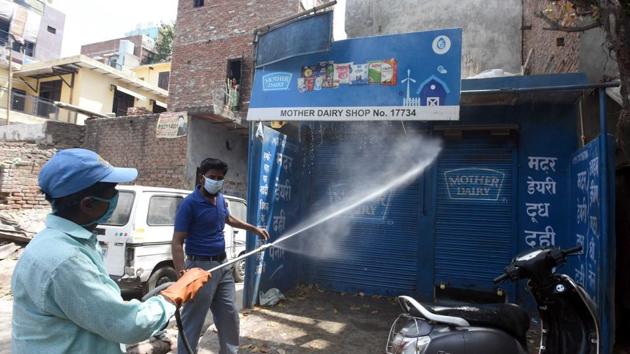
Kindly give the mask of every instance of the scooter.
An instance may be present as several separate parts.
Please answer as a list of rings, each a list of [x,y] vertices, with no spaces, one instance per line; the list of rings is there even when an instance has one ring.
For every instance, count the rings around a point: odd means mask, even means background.
[[[444,307],[422,304],[408,296],[400,296],[398,300],[403,312],[391,326],[385,353],[393,354],[528,354],[526,336],[530,323],[530,318],[526,311],[512,303],[481,305],[468,304],[458,307]],[[556,354],[592,354],[599,353],[599,331],[594,304],[584,289],[570,277],[564,274],[555,274],[555,268],[566,263],[567,257],[581,253],[582,245],[564,250],[557,248],[538,248],[529,250],[516,256],[502,274],[494,280],[495,284],[508,280],[515,281],[529,278],[528,285],[538,306],[541,323],[541,335],[539,353]]]

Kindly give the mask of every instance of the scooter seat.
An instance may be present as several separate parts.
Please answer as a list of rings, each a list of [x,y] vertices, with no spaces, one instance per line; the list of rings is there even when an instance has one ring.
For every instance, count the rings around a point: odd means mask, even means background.
[[[469,322],[471,326],[479,326],[490,327],[502,330],[515,337],[520,343],[526,343],[526,333],[529,328],[530,322],[530,318],[526,311],[514,304],[498,304],[468,305],[457,307],[446,307],[433,305],[421,304],[427,309],[435,314],[462,318]],[[411,314],[415,316],[423,316],[416,310],[412,308]]]

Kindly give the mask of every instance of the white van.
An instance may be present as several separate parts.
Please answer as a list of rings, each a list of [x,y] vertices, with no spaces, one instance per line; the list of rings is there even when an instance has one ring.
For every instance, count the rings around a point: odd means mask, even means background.
[[[175,189],[138,186],[125,186],[121,185],[116,187],[119,191],[119,201],[113,215],[107,223],[97,227],[97,237],[104,254],[104,261],[111,278],[117,282],[123,291],[141,289],[145,293],[166,282],[177,280],[177,274],[172,264],[171,244],[174,228],[174,221],[177,208],[182,201],[191,191]],[[224,229],[227,259],[236,257],[245,251],[246,231],[241,229],[235,229],[226,224]],[[242,199],[225,195],[231,215],[246,221],[246,202]],[[238,262],[234,268],[234,277],[237,282],[243,281],[245,270],[245,262]]]

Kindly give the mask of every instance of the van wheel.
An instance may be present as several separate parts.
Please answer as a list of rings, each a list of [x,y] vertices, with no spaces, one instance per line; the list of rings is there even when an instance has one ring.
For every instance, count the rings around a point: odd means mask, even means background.
[[[178,275],[174,268],[170,266],[166,265],[161,267],[154,272],[149,278],[147,282],[146,288],[146,292],[149,292],[153,290],[157,287],[165,283],[177,281]]]
[[[233,274],[235,281],[239,283],[244,281],[245,274],[246,270],[246,260],[244,259],[235,263],[234,268]],[[239,256],[243,254],[244,252],[240,254],[239,255]]]

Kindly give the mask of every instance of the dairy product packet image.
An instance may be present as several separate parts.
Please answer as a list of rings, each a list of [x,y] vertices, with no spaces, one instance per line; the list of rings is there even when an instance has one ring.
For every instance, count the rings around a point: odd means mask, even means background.
[[[368,63],[368,83],[371,84],[381,84],[382,69],[383,61],[372,61]]]
[[[339,84],[350,84],[350,67],[352,63],[341,63],[339,64],[334,64],[334,81]]]
[[[392,86],[397,84],[397,61],[393,58],[384,61],[381,67],[381,83],[384,85],[390,85]]]
[[[299,93],[303,93],[307,91],[306,85],[305,78],[298,78],[297,81],[297,88]]]
[[[359,85],[368,83],[368,64],[352,64],[350,67],[350,81],[352,85]]]

